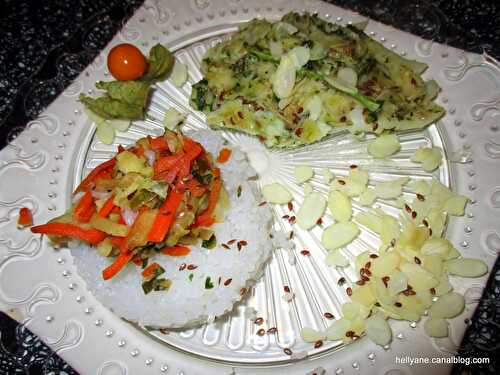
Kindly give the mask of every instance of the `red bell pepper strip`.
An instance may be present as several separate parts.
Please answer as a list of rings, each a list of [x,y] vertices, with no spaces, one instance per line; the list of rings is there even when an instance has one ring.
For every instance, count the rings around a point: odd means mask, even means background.
[[[79,185],[74,193],[80,192],[81,191],[85,191],[89,190],[92,184],[103,171],[108,171],[114,167],[117,159],[113,158],[99,165],[91,171]]]
[[[26,207],[22,207],[19,211],[19,215],[17,223],[20,226],[24,227],[33,225],[33,219],[32,212]]]
[[[210,191],[209,198],[208,206],[205,211],[198,216],[194,224],[195,227],[200,226],[209,226],[213,224],[214,220],[212,216],[216,206],[221,188],[222,186],[222,182],[220,176],[220,169],[215,167],[214,174],[214,180]]]
[[[113,202],[115,197],[114,194],[110,196],[98,212],[99,216],[106,218],[111,213],[115,206]]]
[[[93,214],[96,210],[94,200],[90,191],[87,191],[79,201],[76,206],[73,213],[73,218],[78,221],[84,223],[88,222]]]
[[[178,167],[179,163],[183,160],[184,153],[180,153],[175,155],[167,156],[162,157],[157,160],[154,165],[154,179],[164,179],[169,172],[174,168]]]
[[[102,275],[103,279],[106,280],[110,279],[116,275],[120,270],[124,268],[129,261],[133,258],[134,254],[132,253],[124,253],[126,254],[121,253],[116,258],[112,264],[103,270]]]
[[[104,239],[107,235],[103,232],[96,229],[84,229],[76,225],[67,223],[52,222],[46,224],[33,227],[30,229],[34,233],[41,233],[50,235],[65,236],[72,237],[88,243],[94,245],[96,245]]]
[[[186,256],[190,253],[190,249],[189,248],[185,246],[177,245],[178,246],[168,247],[163,248],[159,251],[163,254],[171,256]]]
[[[169,149],[168,144],[164,136],[160,136],[155,138],[149,137],[148,139],[150,148],[155,151],[168,151]]]
[[[155,242],[159,242],[163,241],[171,226],[175,218],[176,212],[183,198],[183,193],[178,191],[172,190],[165,200],[162,205],[159,209],[152,227],[149,232],[147,237],[148,241]]]
[[[141,273],[141,274],[143,277],[144,278],[148,278],[152,276],[155,272],[156,270],[160,268],[160,266],[159,264],[155,262],[147,266]]]
[[[178,173],[178,178],[184,178],[190,174],[191,164],[203,151],[203,147],[198,143],[188,138],[184,138],[184,143],[183,150],[186,152],[182,160],[180,169]]]
[[[219,153],[217,160],[218,163],[224,163],[228,161],[232,153],[232,150],[227,148],[222,148]]]
[[[112,236],[111,241],[112,245],[118,247],[122,246],[123,241],[124,243],[125,238],[123,237]]]

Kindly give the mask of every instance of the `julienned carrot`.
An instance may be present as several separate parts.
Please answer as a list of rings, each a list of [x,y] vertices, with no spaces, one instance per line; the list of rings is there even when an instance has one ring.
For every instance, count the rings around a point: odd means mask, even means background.
[[[191,163],[203,152],[203,147],[198,143],[188,138],[184,138],[184,144],[183,149],[185,153],[184,157],[182,159],[181,165],[180,169],[178,173],[178,178],[183,178],[189,175],[191,168]]]
[[[212,216],[218,201],[219,194],[222,186],[222,182],[220,176],[220,169],[215,167],[214,174],[214,181],[213,181],[209,196],[209,200],[208,205],[205,211],[197,217],[196,221],[194,226],[209,226],[213,224],[214,220]]]
[[[96,210],[94,200],[90,191],[87,191],[79,201],[76,206],[73,213],[73,218],[78,221],[84,223],[88,222],[93,214]]]
[[[90,187],[91,185],[101,172],[108,170],[114,167],[116,163],[116,160],[117,159],[113,158],[99,165],[90,172],[80,184],[77,188],[74,193],[76,193],[82,191],[87,191]]]
[[[19,211],[19,215],[17,223],[20,226],[24,227],[33,225],[33,217],[31,212],[29,208],[25,207],[22,207]]]
[[[167,156],[162,157],[157,160],[154,165],[154,179],[163,179],[170,170],[180,163],[185,153],[179,153],[179,154]]]
[[[111,241],[112,245],[118,247],[120,247],[124,241],[125,239],[124,237],[120,237],[112,236]]]
[[[197,181],[196,179],[192,178],[185,182],[184,185],[190,192],[193,197],[198,197],[202,196],[205,192],[206,191],[206,187]]]
[[[148,138],[149,144],[152,150],[157,151],[164,151],[169,150],[169,149],[168,145],[164,136],[160,136],[155,138],[151,137]]]
[[[119,271],[125,267],[127,263],[131,260],[134,255],[133,253],[123,253],[118,255],[112,264],[103,270],[102,275],[104,280],[106,280],[110,279],[116,275]]]
[[[185,246],[177,245],[178,246],[166,247],[161,249],[160,252],[163,254],[171,256],[186,256],[190,253],[190,249],[189,248]]]
[[[147,278],[151,276],[155,273],[155,271],[161,267],[158,263],[155,262],[147,266],[141,273],[141,275],[145,278]]]
[[[41,233],[50,235],[65,236],[72,237],[88,243],[94,245],[96,245],[103,240],[106,236],[106,234],[96,229],[84,229],[76,225],[67,223],[52,222],[46,224],[33,227],[30,229],[34,233]]]
[[[115,194],[111,195],[98,212],[99,216],[106,218],[111,212],[114,208],[115,206],[113,202],[115,196],[113,195]]]
[[[228,161],[232,153],[232,150],[227,148],[222,148],[219,153],[217,160],[217,162],[222,163],[224,163]]]
[[[162,205],[159,209],[152,227],[149,232],[147,237],[148,241],[155,242],[162,242],[169,230],[171,225],[175,218],[176,212],[183,198],[183,193],[175,190],[172,190],[169,194],[166,199]]]

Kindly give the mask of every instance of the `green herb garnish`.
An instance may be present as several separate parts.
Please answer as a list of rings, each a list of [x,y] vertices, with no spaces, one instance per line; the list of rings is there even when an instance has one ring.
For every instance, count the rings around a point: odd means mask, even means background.
[[[216,244],[217,244],[216,239],[216,237],[214,233],[208,240],[203,240],[202,243],[202,247],[207,249],[211,249],[215,248]]]
[[[210,277],[207,277],[205,281],[205,289],[212,289],[214,286],[213,282],[212,282]]]

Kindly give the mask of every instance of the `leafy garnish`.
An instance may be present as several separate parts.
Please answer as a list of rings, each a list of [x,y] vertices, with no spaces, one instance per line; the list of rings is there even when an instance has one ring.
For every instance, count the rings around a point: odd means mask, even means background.
[[[205,289],[212,289],[214,286],[213,282],[212,282],[210,277],[207,277],[205,281]]]
[[[211,249],[215,248],[216,244],[216,237],[214,234],[207,240],[203,240],[202,243],[202,247],[207,249]]]
[[[100,81],[96,83],[96,87],[106,91],[103,96],[93,98],[84,94],[80,95],[79,100],[91,111],[105,119],[125,119],[134,120],[143,119],[146,104],[151,85],[158,81],[165,80],[170,73],[174,64],[174,56],[166,48],[159,44],[157,44],[150,49],[148,61],[148,71],[140,79],[132,81],[116,81],[104,82]]]
[[[145,75],[140,78],[140,80],[145,82],[152,83],[166,79],[172,70],[174,63],[174,56],[170,52],[170,51],[160,44],[156,44],[156,45],[152,47],[149,54],[148,63],[148,70]]]

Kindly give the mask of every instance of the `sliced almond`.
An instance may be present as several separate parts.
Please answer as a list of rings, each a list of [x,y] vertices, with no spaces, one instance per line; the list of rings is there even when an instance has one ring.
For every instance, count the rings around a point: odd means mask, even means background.
[[[364,206],[372,206],[374,203],[377,197],[373,188],[368,188],[367,190],[362,193],[359,197],[359,203]]]
[[[303,186],[304,195],[306,195],[306,196],[313,192],[313,188],[311,184],[307,183],[306,182]]]
[[[375,186],[375,193],[377,197],[384,199],[394,199],[399,197],[402,193],[402,186],[409,180],[406,178],[400,178],[395,180],[389,181],[378,182]]]
[[[387,284],[387,289],[389,294],[393,296],[394,296],[403,291],[407,289],[408,284],[408,280],[405,274],[399,271],[395,271],[390,274],[390,278]]]
[[[329,266],[335,267],[337,266],[341,267],[345,267],[349,266],[349,260],[337,249],[338,250],[334,250],[330,251],[325,259],[326,264]]]
[[[188,78],[188,71],[186,65],[181,62],[177,59],[176,59],[169,78],[175,86],[180,87],[182,87],[186,82]]]
[[[272,81],[273,86],[273,90],[277,97],[281,99],[285,98],[290,96],[293,90],[295,84],[296,74],[296,69],[294,61],[288,56],[284,55],[281,59]]]
[[[408,279],[408,283],[417,291],[422,290],[428,290],[437,286],[438,285],[438,281],[433,274],[422,267],[414,263],[405,263],[400,266],[401,271],[405,274]]]
[[[444,210],[449,214],[455,216],[463,216],[465,211],[465,207],[469,199],[467,197],[459,195],[454,195],[456,196],[451,197],[447,200],[446,201],[444,205]]]
[[[326,200],[321,193],[312,192],[305,197],[299,210],[297,216],[297,224],[303,229],[308,229],[312,228],[323,215],[326,208]]]
[[[401,145],[396,134],[382,134],[368,145],[368,153],[376,158],[385,158],[394,154],[400,150]]]
[[[320,332],[311,328],[307,327],[305,327],[301,329],[300,334],[302,338],[305,342],[313,343],[322,340],[326,339],[326,333],[324,332]]]
[[[308,62],[310,58],[310,50],[308,47],[302,46],[297,46],[288,52],[289,57],[293,63],[296,69],[300,68]]]
[[[312,120],[316,121],[320,117],[322,110],[322,103],[321,99],[319,95],[315,95],[310,98],[307,101],[303,109],[309,113],[309,118]]]
[[[442,257],[436,254],[433,254],[429,255],[424,255],[419,258],[422,263],[422,267],[423,267],[433,274],[436,278],[440,278],[443,272],[443,268],[444,264]]]
[[[411,161],[417,163],[422,163],[425,159],[429,158],[432,154],[432,150],[431,148],[427,148],[421,147],[422,148],[418,148],[411,157]]]
[[[431,155],[422,161],[422,168],[427,172],[431,172],[437,169],[442,163],[442,154],[439,148],[438,148],[433,147],[432,150]]]
[[[446,294],[450,292],[453,288],[451,284],[448,279],[448,276],[445,274],[443,274],[440,279],[438,285],[434,288],[436,296],[441,296]]]
[[[303,183],[307,181],[312,178],[314,174],[314,169],[309,166],[308,166],[302,165],[304,166],[296,166],[294,170],[295,178],[298,184]]]
[[[105,122],[97,125],[96,135],[99,140],[103,143],[108,145],[113,143],[114,142],[115,134],[115,129],[111,126]]]
[[[328,199],[328,207],[333,216],[336,221],[341,222],[345,222],[350,221],[352,214],[352,207],[350,198],[342,192],[334,190],[330,192]]]
[[[322,235],[322,242],[326,249],[330,250],[334,250],[345,246],[350,243],[359,235],[360,231],[356,224],[352,222],[343,222],[341,223],[336,223],[332,225],[325,229]]]
[[[355,216],[355,220],[362,225],[365,226],[377,234],[381,232],[382,228],[381,226],[382,224],[381,218],[377,215],[374,214],[370,212],[360,212]]]
[[[365,320],[365,331],[368,337],[375,343],[381,346],[384,346],[390,343],[392,339],[392,331],[387,321],[378,315],[375,315]]]
[[[464,277],[469,277],[473,278],[482,276],[487,273],[488,269],[487,265],[483,261],[478,259],[468,258],[460,258],[447,261],[446,264],[447,269],[450,274],[459,276]]]
[[[441,238],[436,238],[432,237],[425,241],[421,249],[421,253],[424,255],[434,255],[432,254],[438,255],[444,259],[446,258],[452,246],[448,240]]]
[[[352,291],[351,300],[360,304],[368,308],[371,308],[374,303],[376,302],[376,298],[372,291],[372,290],[368,284],[366,284],[362,286],[355,286]]]
[[[371,262],[372,264],[370,269],[373,274],[380,277],[388,276],[392,274],[398,267],[401,261],[401,257],[396,251],[391,251],[384,254],[382,254]]]
[[[163,122],[164,127],[170,130],[175,130],[176,127],[185,120],[186,116],[186,115],[181,113],[174,108],[172,107],[165,112],[165,114]]]
[[[400,226],[399,221],[395,218],[389,215],[383,215],[381,218],[381,227],[380,236],[383,244],[387,244],[393,241],[398,239],[400,235]]]
[[[278,183],[273,183],[262,187],[262,193],[266,201],[270,203],[279,204],[285,204],[289,202],[293,199],[292,194],[282,185]]]
[[[432,319],[427,319],[425,323],[424,324],[424,329],[427,334],[431,337],[440,338],[447,337],[449,333],[448,332],[448,324],[446,320],[438,318],[434,319],[430,318]]]
[[[333,173],[327,168],[324,168],[323,171],[323,176],[325,183],[329,184],[334,177]]]
[[[429,311],[431,318],[441,318],[450,319],[455,317],[462,313],[464,309],[465,305],[465,301],[463,295],[455,292],[451,292],[442,296],[430,307]]]
[[[345,318],[341,318],[341,319],[335,321],[327,328],[326,333],[327,339],[333,341],[345,338],[345,334],[349,329],[351,322]]]

